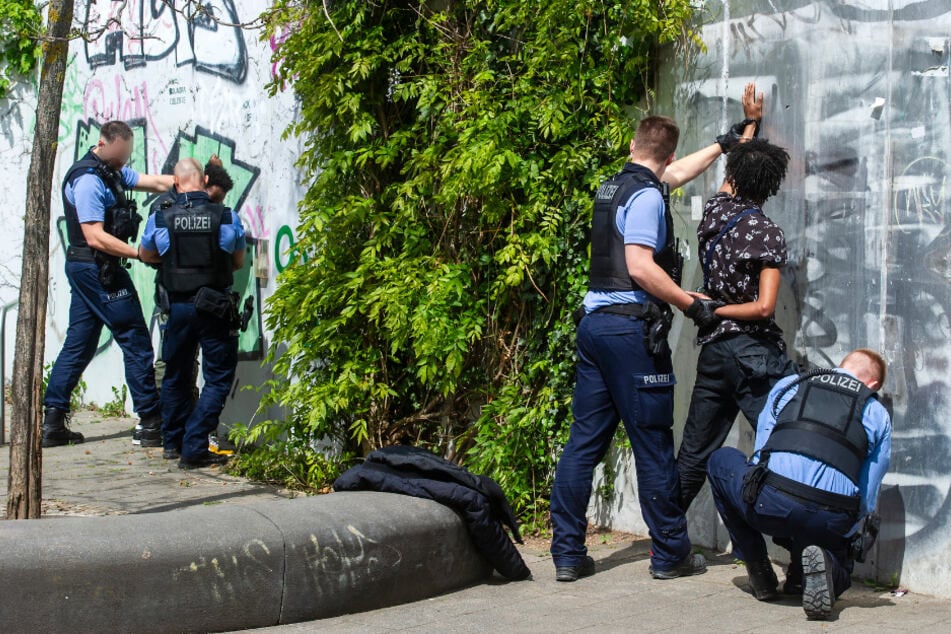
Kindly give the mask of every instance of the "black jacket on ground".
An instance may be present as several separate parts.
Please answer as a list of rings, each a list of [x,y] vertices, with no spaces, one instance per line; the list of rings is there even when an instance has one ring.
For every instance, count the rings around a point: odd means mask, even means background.
[[[503,523],[511,529],[516,541],[522,542],[512,510],[498,484],[488,477],[474,474],[423,449],[406,446],[393,446],[370,452],[363,464],[353,467],[338,478],[333,486],[336,491],[368,490],[401,494],[437,501],[453,509],[462,516],[472,539],[478,550],[500,574],[509,579],[519,580],[528,578],[531,573],[503,528]]]

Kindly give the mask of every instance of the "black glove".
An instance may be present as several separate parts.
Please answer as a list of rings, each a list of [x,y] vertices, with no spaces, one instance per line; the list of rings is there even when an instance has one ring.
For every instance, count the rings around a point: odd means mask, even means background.
[[[754,132],[754,138],[758,136],[760,128],[760,121],[752,119],[744,119],[744,120],[732,126],[727,132],[716,137],[716,141],[720,146],[723,153],[727,153],[737,145],[743,136],[746,126],[752,123],[756,124]]]
[[[702,300],[695,298],[693,302],[684,312],[685,316],[691,319],[696,325],[701,334],[716,327],[722,319],[713,311],[726,304],[713,300]]]

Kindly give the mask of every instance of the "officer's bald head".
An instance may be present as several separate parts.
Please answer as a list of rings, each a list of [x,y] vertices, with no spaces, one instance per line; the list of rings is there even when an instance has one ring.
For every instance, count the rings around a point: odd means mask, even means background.
[[[173,175],[176,188],[180,193],[200,191],[204,190],[205,180],[204,173],[201,164],[193,158],[185,158],[178,161],[174,168]]]
[[[848,370],[873,391],[880,389],[885,381],[887,368],[886,363],[881,355],[871,349],[861,348],[849,353],[840,364],[841,368]]]

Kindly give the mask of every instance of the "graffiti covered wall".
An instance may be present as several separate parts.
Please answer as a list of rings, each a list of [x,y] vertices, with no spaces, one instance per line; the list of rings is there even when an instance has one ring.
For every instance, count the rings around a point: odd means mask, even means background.
[[[782,193],[763,209],[785,229],[790,253],[777,313],[795,359],[806,367],[836,365],[849,350],[863,345],[883,351],[890,366],[883,394],[891,405],[894,426],[891,468],[882,493],[883,532],[871,562],[856,574],[901,583],[928,593],[951,596],[951,329],[951,218],[947,185],[951,164],[951,6],[943,0],[849,0],[820,2],[736,0],[704,3],[702,35],[707,50],[686,62],[679,56],[666,65],[654,111],[674,115],[682,127],[681,154],[702,146],[740,117],[739,97],[746,81],[756,81],[767,97],[763,135],[787,148],[793,160]],[[621,475],[613,502],[595,501],[593,508],[606,523],[638,530],[632,485],[625,483],[628,459],[621,451],[613,460]],[[693,238],[702,202],[718,188],[724,174],[722,164],[684,189],[678,233]],[[676,338],[677,394],[677,432],[683,424],[698,351],[689,338],[693,329],[684,327],[685,336]],[[697,543],[726,547],[730,540],[719,524],[707,493],[690,509],[691,533]],[[730,441],[749,451],[753,435],[741,414]],[[696,255],[692,261],[695,286],[700,281]]]
[[[61,179],[72,162],[96,142],[101,123],[117,118],[129,122],[135,133],[135,150],[130,166],[143,173],[170,173],[178,158],[193,157],[203,163],[216,153],[236,184],[224,203],[239,212],[249,238],[244,270],[236,272],[236,290],[254,303],[254,317],[240,338],[238,380],[221,421],[247,422],[257,407],[258,395],[240,388],[260,383],[264,375],[260,363],[268,341],[261,319],[261,302],[273,291],[275,277],[288,261],[302,187],[293,165],[299,150],[295,140],[281,141],[282,132],[295,115],[297,104],[289,92],[270,97],[266,87],[272,76],[271,54],[279,42],[260,40],[260,31],[240,26],[253,22],[268,5],[267,0],[246,1],[218,0],[203,3],[216,19],[200,13],[189,20],[193,2],[158,3],[139,0],[128,2],[76,2],[74,24],[90,37],[72,42],[63,98],[51,217],[49,310],[47,317],[47,362],[55,359],[66,333],[70,295],[63,271],[66,239],[60,192]],[[0,220],[13,239],[0,258],[0,302],[15,302],[20,269],[20,237],[35,106],[34,87],[19,86],[18,93],[0,103],[0,159],[8,175],[0,185]],[[96,357],[86,372],[87,400],[102,403],[112,398],[112,387],[124,384],[120,352],[105,330]],[[159,341],[154,313],[154,270],[135,262],[131,269],[154,340]],[[141,193],[134,197],[143,213],[155,197]],[[7,327],[12,332],[15,320],[11,314]],[[9,335],[6,350],[12,350],[13,338]],[[8,351],[7,373],[12,362]]]

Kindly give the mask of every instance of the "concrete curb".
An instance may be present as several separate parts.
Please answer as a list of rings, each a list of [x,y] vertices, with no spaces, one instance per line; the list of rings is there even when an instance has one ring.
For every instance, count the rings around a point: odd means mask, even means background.
[[[0,622],[5,632],[111,631],[159,632],[216,631],[268,626],[334,616],[422,599],[486,579],[492,569],[475,550],[461,520],[452,510],[432,501],[384,493],[359,492],[230,506],[202,507],[143,515],[0,522]]]

